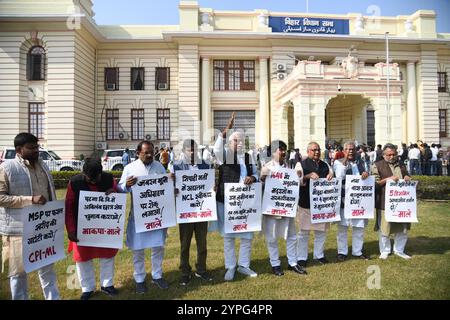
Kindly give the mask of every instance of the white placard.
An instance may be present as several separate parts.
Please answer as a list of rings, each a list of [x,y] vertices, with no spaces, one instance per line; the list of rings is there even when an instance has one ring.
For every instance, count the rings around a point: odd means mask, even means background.
[[[386,181],[385,200],[385,220],[389,222],[398,222],[402,223],[407,222],[418,222],[417,215],[416,190],[417,181],[406,181],[401,179],[396,182],[390,179]]]
[[[262,214],[271,215],[289,217],[294,217],[296,216],[299,197],[299,178],[296,171],[297,170],[284,168],[280,167],[275,169],[273,167],[270,173],[266,178],[265,185],[262,208]]]
[[[17,214],[21,214],[23,218],[23,232],[22,251],[24,268],[25,272],[29,273],[60,260],[65,258],[64,241],[65,209],[64,200],[48,202],[44,205],[34,205],[25,207],[19,210]]]
[[[253,183],[249,185],[246,185],[242,183],[225,183],[224,185],[225,191],[224,196],[224,221],[225,233],[236,233],[261,231],[262,220],[261,209],[261,199],[262,187],[261,183]]]
[[[207,221],[213,221],[217,220],[217,209],[214,189],[215,181],[215,169],[207,169],[205,170],[179,170],[175,172],[176,178],[176,188],[178,189],[178,193],[176,196],[176,203],[177,223],[189,223]]]
[[[334,178],[330,180],[324,178],[320,178],[315,180],[310,180],[310,200],[311,222],[312,224],[328,222],[340,221],[340,214],[339,214],[341,198],[341,187],[342,183],[341,179]]]
[[[355,175],[346,175],[345,192],[344,215],[346,219],[374,219],[375,197],[375,178],[372,176],[367,177],[366,179],[362,179],[361,176]]]
[[[171,227],[176,225],[174,189],[173,181],[168,174],[155,174],[151,175],[138,177],[137,182],[132,188],[133,204],[133,211],[137,233],[161,229]]]
[[[76,245],[94,247],[122,249],[123,245],[124,230],[126,203],[126,194],[114,193],[107,195],[101,192],[80,191],[78,211],[77,237],[79,241]]]

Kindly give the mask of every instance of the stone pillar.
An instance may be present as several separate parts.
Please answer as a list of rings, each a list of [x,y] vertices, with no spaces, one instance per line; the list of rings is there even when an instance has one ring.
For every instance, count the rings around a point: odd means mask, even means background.
[[[206,144],[210,144],[212,136],[209,131],[212,129],[211,120],[211,89],[210,66],[210,61],[209,57],[202,57],[202,78],[201,83],[202,83],[201,87],[202,97],[201,107],[202,127],[202,134],[201,132],[202,139],[201,143]]]
[[[295,148],[299,148],[302,154],[306,154],[306,148],[311,139],[310,130],[310,109],[309,102],[299,97],[293,100],[294,108],[294,126],[295,130],[294,143]]]
[[[367,105],[364,105],[361,110],[361,116],[362,134],[362,141],[359,142],[361,143],[365,143],[367,144],[368,137],[367,136]]]
[[[388,135],[388,120],[387,113],[386,98],[377,97],[374,101],[374,106],[373,104],[374,109],[375,123],[375,143],[376,145],[380,144],[383,145],[388,142],[390,138]]]
[[[407,65],[407,121],[408,143],[411,142],[415,143],[417,141],[418,137],[417,106],[416,80],[415,62],[408,62]]]
[[[270,142],[270,112],[269,108],[268,85],[268,58],[262,56],[259,60],[260,71],[259,104],[259,141],[259,145],[268,145]]]

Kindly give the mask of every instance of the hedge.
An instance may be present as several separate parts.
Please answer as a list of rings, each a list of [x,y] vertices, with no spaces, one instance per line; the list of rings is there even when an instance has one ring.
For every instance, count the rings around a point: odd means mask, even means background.
[[[54,180],[55,188],[58,189],[63,189],[67,188],[68,183],[70,179],[71,178],[76,175],[80,173],[80,171],[52,171],[51,173]],[[117,182],[118,182],[122,174],[122,171],[110,171]]]
[[[450,200],[450,176],[413,176],[411,179],[419,181],[417,188],[417,197],[420,199],[449,200]],[[77,171],[53,171],[52,174],[55,184],[56,189],[62,189],[67,187],[68,182],[71,177],[80,173]],[[111,171],[117,182],[120,179],[122,172],[120,171]]]
[[[420,199],[446,200],[450,200],[450,176],[413,176],[411,180],[418,180],[417,191],[417,197]]]

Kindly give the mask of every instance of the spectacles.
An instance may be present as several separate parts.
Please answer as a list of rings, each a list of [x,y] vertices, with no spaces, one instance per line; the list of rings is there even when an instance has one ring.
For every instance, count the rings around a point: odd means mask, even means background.
[[[310,151],[315,152],[319,152],[322,150],[320,149],[310,149]]]

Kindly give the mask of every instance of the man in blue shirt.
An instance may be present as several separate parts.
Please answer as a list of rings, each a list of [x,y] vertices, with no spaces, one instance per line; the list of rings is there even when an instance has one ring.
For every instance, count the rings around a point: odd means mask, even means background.
[[[126,148],[122,156],[122,161],[123,167],[124,167],[130,163],[129,149],[127,148]]]

